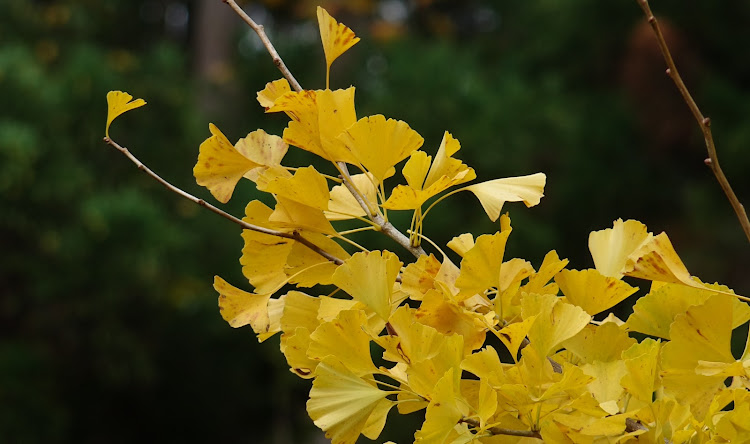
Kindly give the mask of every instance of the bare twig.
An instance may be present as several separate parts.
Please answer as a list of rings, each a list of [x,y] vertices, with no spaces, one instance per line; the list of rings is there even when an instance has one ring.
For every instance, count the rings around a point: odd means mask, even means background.
[[[278,231],[255,225],[246,222],[222,210],[203,200],[196,197],[173,185],[155,173],[132,154],[127,148],[123,147],[108,137],[104,137],[104,142],[114,147],[129,159],[141,170],[171,191],[225,218],[231,221],[245,229],[283,238],[291,239],[300,243],[326,259],[338,265],[342,264],[344,261],[336,257],[325,251],[310,241],[304,238],[299,232],[295,231],[290,233]]]
[[[681,78],[656,18],[652,12],[647,0],[637,0],[656,36],[661,51],[668,68],[666,72],[670,77],[683,97],[703,133],[704,139],[708,154],[705,164],[710,167],[733,208],[746,236],[750,242],[750,221],[744,208],[732,189],[725,175],[720,167],[714,142],[712,135],[710,118],[704,116]]]
[[[373,214],[364,199],[359,193],[353,185],[347,166],[344,162],[336,162],[342,175],[343,182],[347,188],[372,221],[378,226],[380,231],[386,234],[416,257],[427,254],[421,247],[413,247],[408,238],[389,222],[379,213]],[[272,58],[274,63],[290,83],[293,89],[298,92],[303,89],[286,66],[265,32],[264,27],[256,22],[249,16],[244,11],[234,0],[221,0],[227,4],[249,25],[258,36]]]
[[[541,435],[538,431],[528,430],[520,430],[508,429],[497,427],[492,427],[486,430],[486,431],[493,435],[504,435],[524,437],[528,437],[533,438],[542,439]],[[463,418],[459,421],[469,425],[477,428],[481,427],[480,422],[474,419],[467,418]]]
[[[234,0],[221,0],[230,6],[253,30],[259,37],[272,58],[274,63],[288,81],[294,90],[299,92],[303,89],[286,66],[266,34],[263,26],[258,24],[249,16],[243,10]]]

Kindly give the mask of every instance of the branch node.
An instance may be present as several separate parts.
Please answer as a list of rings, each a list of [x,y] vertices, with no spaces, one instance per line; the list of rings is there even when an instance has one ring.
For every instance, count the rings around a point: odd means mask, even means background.
[[[665,62],[668,67],[667,71],[694,117],[702,132],[709,158],[704,162],[709,166],[730,203],[748,240],[750,240],[750,220],[723,172],[720,166],[710,126],[710,119],[704,116],[683,81],[678,71],[663,34],[655,17],[651,10],[647,0],[637,0],[653,31]]]
[[[710,166],[712,165],[712,161],[711,158],[706,158],[705,160],[704,158],[704,163],[706,166]]]

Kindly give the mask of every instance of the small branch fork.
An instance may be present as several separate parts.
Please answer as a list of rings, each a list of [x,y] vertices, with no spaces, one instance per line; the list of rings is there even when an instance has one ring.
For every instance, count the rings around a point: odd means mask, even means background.
[[[379,228],[379,230],[386,234],[416,257],[427,254],[421,247],[413,247],[408,238],[389,222],[379,213],[373,214],[364,199],[354,187],[347,166],[344,162],[336,162],[341,174],[345,185],[369,217]],[[273,62],[288,81],[293,89],[298,92],[303,89],[294,77],[281,58],[265,32],[264,27],[256,22],[237,4],[235,0],[220,0],[230,6],[235,13],[247,23],[258,36],[272,58]]]
[[[142,171],[173,192],[225,218],[246,229],[270,235],[294,240],[304,245],[328,260],[338,265],[343,264],[343,260],[332,255],[303,237],[299,232],[295,231],[290,233],[278,231],[255,225],[246,222],[222,210],[203,200],[196,197],[173,185],[155,173],[138,159],[126,148],[121,146],[111,139],[105,136],[104,142],[112,146],[118,150],[134,163],[138,169]]]
[[[656,36],[661,51],[668,68],[665,73],[672,79],[699,125],[703,135],[708,154],[705,164],[710,167],[733,208],[746,236],[750,242],[750,221],[744,208],[732,189],[719,164],[711,129],[711,120],[703,115],[695,101],[689,92],[680,75],[675,64],[656,18],[651,10],[648,0],[637,0]]]

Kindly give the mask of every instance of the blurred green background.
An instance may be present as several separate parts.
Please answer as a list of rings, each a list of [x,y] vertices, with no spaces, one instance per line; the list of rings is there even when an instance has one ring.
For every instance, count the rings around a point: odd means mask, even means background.
[[[233,330],[219,316],[211,279],[218,274],[239,287],[244,284],[238,261],[242,244],[237,227],[166,191],[103,142],[107,91],[120,88],[147,100],[149,105],[117,120],[110,134],[169,181],[206,199],[210,193],[194,184],[191,168],[212,121],[233,141],[260,127],[280,135],[286,121],[281,115],[263,115],[254,94],[279,75],[256,38],[220,0],[79,0],[57,1],[1,0],[0,13],[0,443],[246,442],[251,443],[317,442],[320,437],[303,410],[310,382],[298,380],[287,370],[276,338],[259,345],[249,328]],[[334,16],[351,27],[363,40],[333,65],[332,87],[357,86],[358,116],[379,113],[406,121],[426,138],[425,149],[434,154],[445,129],[463,142],[460,156],[484,179],[546,172],[546,196],[538,207],[507,204],[515,227],[506,255],[539,262],[553,248],[579,269],[592,266],[586,240],[590,231],[609,227],[617,217],[640,219],[654,232],[667,231],[690,271],[705,280],[723,282],[742,294],[750,294],[750,249],[730,207],[707,167],[700,133],[664,72],[663,63],[635,0],[467,0],[362,0],[323,2]],[[722,164],[741,201],[750,202],[750,2],[654,0],[653,9],[663,20],[678,63],[704,112],[710,115]],[[312,1],[269,0],[242,4],[264,25],[290,68],[306,88],[324,87],[324,66]],[[496,230],[473,197],[459,195],[445,201],[427,221],[425,234],[442,243],[463,232],[484,233]],[[413,424],[395,416],[382,438],[410,443]],[[237,216],[255,195],[251,185],[243,184],[226,208]],[[290,153],[290,161],[305,165],[306,153]],[[369,245],[388,248],[385,237]],[[408,214],[395,219],[408,228]],[[617,312],[627,317],[627,302]]]

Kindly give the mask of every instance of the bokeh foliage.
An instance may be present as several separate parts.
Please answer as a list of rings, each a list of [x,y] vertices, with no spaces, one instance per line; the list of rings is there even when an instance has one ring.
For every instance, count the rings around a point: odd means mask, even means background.
[[[191,170],[208,121],[218,122],[232,141],[260,127],[280,133],[285,121],[261,113],[253,93],[278,76],[264,51],[253,48],[246,30],[239,26],[229,82],[232,90],[220,115],[201,115],[196,92],[201,85],[191,70],[194,31],[170,29],[156,13],[178,5],[194,16],[198,2],[113,0],[109,2],[4,0],[0,5],[0,340],[0,442],[130,442],[148,435],[167,442],[223,442],[231,439],[252,442],[298,442],[311,427],[304,411],[305,385],[288,375],[272,344],[257,345],[250,332],[230,330],[218,315],[211,277],[219,273],[241,286],[239,229],[165,192],[102,142],[106,90],[126,89],[150,104],[116,122],[112,135],[168,180],[207,199],[209,194],[192,183]],[[588,231],[607,227],[617,217],[642,219],[654,232],[666,230],[692,273],[728,284],[742,294],[750,293],[748,246],[727,202],[703,162],[701,137],[686,113],[676,125],[689,136],[679,147],[652,136],[660,115],[648,115],[654,126],[643,126],[644,105],[633,92],[652,84],[649,78],[628,88],[629,45],[641,16],[635,1],[417,1],[401,22],[385,20],[397,1],[353,2],[339,14],[364,40],[333,69],[332,87],[356,85],[359,116],[378,113],[408,121],[435,151],[445,129],[462,141],[461,155],[485,179],[544,171],[548,176],[547,196],[535,209],[511,208],[515,231],[507,252],[538,261],[552,247],[579,269],[592,265],[585,246]],[[654,4],[655,11],[668,17],[684,42],[683,56],[694,62],[690,82],[704,111],[714,119],[714,134],[726,174],[743,202],[750,202],[750,125],[750,63],[744,50],[750,40],[750,7],[742,1],[682,3],[674,0]],[[248,5],[273,23],[271,37],[304,87],[323,87],[322,50],[305,25],[312,3],[275,1]],[[494,232],[475,200],[450,198],[429,219],[425,233],[443,243],[455,234]],[[242,187],[229,209],[236,215],[254,192]],[[664,68],[647,60],[658,79]],[[388,436],[400,442],[410,439],[394,431]]]

